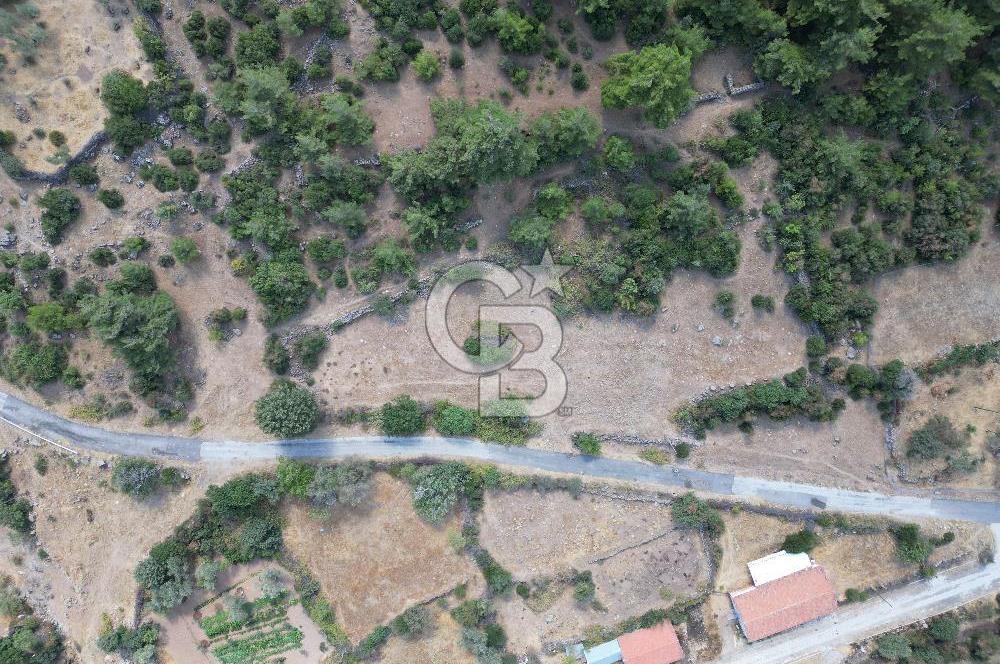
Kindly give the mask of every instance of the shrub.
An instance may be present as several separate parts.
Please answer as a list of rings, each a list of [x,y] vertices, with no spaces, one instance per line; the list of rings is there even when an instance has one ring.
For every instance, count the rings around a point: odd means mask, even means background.
[[[453,69],[462,69],[465,65],[465,57],[460,48],[453,48],[450,52],[448,62],[449,66]]]
[[[114,210],[121,208],[124,204],[124,196],[116,189],[101,189],[97,195],[97,200],[103,204],[106,208]]]
[[[798,553],[809,552],[818,545],[819,539],[814,531],[804,529],[786,536],[782,545],[782,549],[789,553]]]
[[[868,600],[868,594],[861,590],[853,588],[848,588],[845,592],[845,598],[847,602],[862,602]]]
[[[813,358],[821,357],[828,352],[826,341],[822,336],[812,335],[806,338],[806,352],[808,357]]]
[[[897,555],[900,561],[909,564],[923,563],[933,550],[933,545],[930,540],[921,534],[919,528],[916,524],[905,524],[893,529],[893,535],[896,541]]]
[[[303,310],[316,288],[304,266],[298,262],[272,259],[261,264],[250,278],[250,285],[266,307],[265,324],[272,325]]]
[[[72,166],[69,170],[69,178],[73,181],[83,186],[97,184],[99,181],[99,176],[95,168],[89,164],[82,163]]]
[[[286,373],[289,367],[290,361],[290,355],[287,349],[281,341],[277,334],[272,333],[265,342],[264,354],[263,359],[265,365],[273,372],[279,375]]]
[[[142,82],[120,69],[116,69],[104,76],[101,85],[101,100],[111,113],[124,116],[132,116],[145,108],[148,102],[148,96],[147,91]]]
[[[320,356],[327,346],[327,339],[325,334],[319,330],[306,334],[297,339],[294,346],[295,351],[304,367],[310,370],[314,370],[318,367]]]
[[[473,434],[477,428],[478,415],[475,411],[450,404],[444,401],[439,401],[435,406],[432,422],[434,429],[444,436],[468,436]]]
[[[214,173],[220,171],[226,165],[224,160],[214,149],[208,148],[201,151],[194,159],[194,165],[200,171],[207,173]]]
[[[888,634],[877,639],[876,644],[876,649],[879,656],[890,661],[894,661],[907,660],[912,654],[911,644],[905,634]]]
[[[47,242],[54,245],[61,242],[65,228],[74,221],[78,219],[81,213],[81,207],[79,199],[66,188],[52,188],[38,199],[38,204],[43,210],[41,217],[41,223],[43,235]]]
[[[456,503],[468,477],[468,468],[457,461],[418,468],[412,475],[411,482],[413,489],[413,504],[416,512],[429,523],[436,524],[443,522]]]
[[[587,432],[578,432],[573,434],[572,439],[573,445],[585,455],[592,456],[599,456],[601,452],[601,439],[595,434]]]
[[[714,307],[724,318],[732,320],[735,314],[735,305],[734,307],[735,296],[733,292],[728,290],[722,290],[716,293],[714,300]]]
[[[255,402],[255,420],[260,429],[266,433],[284,438],[303,435],[311,431],[314,427],[319,415],[318,409],[314,396],[307,390],[299,387],[287,380],[277,380],[272,383],[269,392]]]
[[[111,483],[114,488],[133,497],[140,498],[148,496],[155,492],[160,486],[160,467],[155,462],[137,457],[121,457],[114,462]]]
[[[16,345],[7,355],[5,372],[8,379],[12,382],[30,385],[37,389],[60,378],[65,370],[67,362],[67,352],[63,346],[54,344],[42,344],[33,341]]]
[[[636,163],[636,157],[631,143],[627,140],[618,136],[612,136],[608,138],[603,147],[603,155],[605,163],[610,167],[619,170],[627,170],[633,168]]]
[[[720,536],[724,529],[724,523],[720,514],[706,503],[700,500],[691,492],[675,499],[671,505],[672,517],[679,527],[704,530],[708,535],[715,537]]]
[[[907,448],[907,457],[923,460],[930,460],[942,457],[946,454],[962,450],[968,446],[968,436],[956,428],[947,416],[935,415],[928,419],[923,426],[913,432],[910,437]]]
[[[426,607],[420,605],[416,605],[408,608],[390,623],[390,627],[395,634],[408,638],[418,637],[425,633],[432,627],[433,623],[432,617]]]
[[[775,307],[774,299],[771,295],[754,294],[751,299],[751,306],[755,309],[769,313],[774,313]]]
[[[420,405],[408,395],[401,395],[393,401],[384,404],[381,410],[381,426],[384,433],[391,436],[411,436],[424,432],[426,425],[423,411]]]
[[[191,238],[183,237],[172,238],[170,245],[170,251],[174,258],[182,264],[188,264],[200,257],[200,252],[195,242]]]
[[[412,66],[417,77],[424,82],[429,82],[439,75],[440,71],[440,65],[437,54],[430,51],[424,50],[417,54],[412,62]]]

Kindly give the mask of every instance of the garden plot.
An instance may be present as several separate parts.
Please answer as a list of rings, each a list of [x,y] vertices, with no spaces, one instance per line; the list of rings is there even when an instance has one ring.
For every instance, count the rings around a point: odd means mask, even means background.
[[[608,626],[655,608],[665,608],[707,589],[710,572],[702,542],[695,532],[675,529],[668,505],[621,501],[584,494],[577,499],[564,492],[539,493],[526,491],[488,495],[481,518],[481,544],[518,580],[529,586],[498,605],[500,620],[509,635],[514,651],[541,650],[545,643],[580,637],[590,625]],[[579,599],[578,577],[573,579],[573,570],[590,572],[593,583],[593,601]]]
[[[356,509],[336,506],[328,519],[317,519],[306,506],[292,505],[287,508],[284,535],[286,548],[294,558],[307,567],[321,584],[324,594],[334,606],[338,620],[352,642],[357,642],[375,627],[386,623],[412,605],[428,601],[463,583],[470,583],[470,595],[478,592],[474,586],[482,583],[479,571],[467,557],[455,553],[448,544],[447,531],[458,527],[455,516],[439,528],[428,525],[412,509],[410,488],[406,484],[383,474],[374,476],[370,508]]]
[[[320,660],[324,638],[306,615],[292,588],[289,575],[263,563],[251,565],[229,568],[220,578],[221,592],[212,594],[200,590],[164,622],[163,637],[167,660],[187,664],[253,664],[278,660],[291,664],[311,664]]]

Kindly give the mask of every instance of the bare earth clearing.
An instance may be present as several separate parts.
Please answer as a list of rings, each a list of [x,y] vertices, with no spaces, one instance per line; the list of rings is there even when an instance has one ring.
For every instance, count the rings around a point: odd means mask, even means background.
[[[413,604],[424,603],[449,591],[459,584],[469,583],[472,597],[476,594],[475,585],[481,582],[481,575],[468,558],[455,553],[447,543],[446,528],[456,528],[457,520],[454,516],[441,528],[429,527],[412,509],[410,489],[407,485],[386,475],[378,475],[374,482],[370,506],[359,510],[335,506],[329,519],[316,519],[306,507],[292,506],[286,510],[285,543],[290,554],[310,568],[334,606],[338,620],[354,643],[379,625],[385,624]]]

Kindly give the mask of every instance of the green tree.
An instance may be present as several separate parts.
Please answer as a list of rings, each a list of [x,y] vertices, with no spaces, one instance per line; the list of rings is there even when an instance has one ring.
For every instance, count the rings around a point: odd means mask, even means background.
[[[876,644],[876,649],[879,655],[883,658],[892,661],[896,661],[907,660],[912,654],[911,644],[905,634],[888,634],[877,639]]]
[[[423,411],[420,405],[408,395],[401,395],[394,400],[383,405],[380,419],[382,431],[387,435],[394,436],[411,436],[422,432],[426,429],[426,424]]]
[[[47,242],[54,245],[59,244],[62,240],[66,227],[79,218],[82,208],[79,200],[70,190],[63,188],[51,188],[37,200],[42,209],[41,220],[42,233]]]
[[[418,78],[425,82],[429,82],[439,75],[440,71],[440,63],[436,54],[430,51],[423,50],[412,60],[412,66]]]
[[[603,106],[611,108],[637,107],[642,109],[645,117],[658,127],[665,128],[681,113],[687,109],[694,97],[694,92],[690,84],[692,57],[691,53],[681,53],[676,46],[661,44],[646,47],[639,51],[631,51],[614,56],[606,64],[610,77],[602,84],[601,97]]]
[[[101,83],[101,100],[111,113],[126,116],[133,116],[145,108],[148,102],[148,93],[142,82],[121,69],[116,69],[104,76]]]
[[[250,279],[250,286],[265,305],[267,309],[264,321],[268,324],[273,324],[292,316],[305,308],[316,287],[310,279],[307,271],[301,263],[289,261],[281,261],[272,259],[261,264]]]
[[[284,438],[304,435],[313,429],[319,416],[318,406],[312,393],[286,380],[276,380],[272,384],[268,392],[255,402],[255,420],[260,429],[266,433]]]

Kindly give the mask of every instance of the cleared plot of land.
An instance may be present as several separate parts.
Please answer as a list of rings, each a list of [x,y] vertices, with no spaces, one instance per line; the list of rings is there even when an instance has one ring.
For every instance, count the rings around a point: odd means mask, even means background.
[[[386,475],[375,477],[370,507],[362,510],[335,508],[330,520],[318,520],[310,516],[308,508],[298,505],[289,507],[286,512],[285,542],[289,553],[312,570],[335,609],[338,620],[352,641],[357,641],[377,625],[384,624],[413,604],[426,602],[462,583],[478,581],[481,574],[466,557],[455,554],[447,544],[446,529],[456,527],[457,519],[453,518],[444,526],[435,529],[422,521],[412,509],[410,489],[407,485]]]
[[[881,363],[898,357],[907,363],[921,363],[931,358],[940,348],[955,344],[981,343],[997,335],[1000,330],[1000,258],[1000,239],[986,221],[984,225],[982,240],[972,248],[967,256],[953,264],[911,267],[876,280],[872,293],[879,305],[872,336],[872,362]],[[994,215],[986,215],[987,221]]]
[[[668,506],[608,499],[585,494],[576,499],[565,493],[516,492],[489,496],[482,514],[480,542],[520,581],[549,579],[549,590],[527,601],[515,595],[500,604],[500,619],[516,649],[539,651],[544,643],[577,637],[591,624],[609,625],[654,608],[663,607],[703,590],[709,571],[701,541],[695,533],[674,529]],[[599,611],[591,605],[581,605],[574,599],[572,586],[565,581],[571,569],[591,571],[596,588],[595,598],[604,609]]]
[[[131,620],[136,586],[132,575],[135,565],[146,556],[150,547],[170,534],[175,527],[191,514],[207,483],[203,474],[195,469],[192,484],[176,493],[168,493],[139,502],[109,490],[110,470],[101,470],[87,457],[68,460],[51,454],[50,449],[26,447],[13,444],[13,436],[3,433],[0,446],[17,453],[11,456],[12,478],[20,494],[33,504],[39,545],[49,554],[49,560],[39,561],[35,552],[15,543],[7,535],[0,536],[0,571],[22,579],[27,597],[40,614],[51,616],[64,631],[70,643],[79,647],[83,661],[103,661],[104,655],[97,650],[95,643],[101,624],[101,614],[104,610],[116,621]],[[49,459],[49,470],[42,478],[33,467],[37,453],[44,453]]]
[[[58,130],[66,134],[68,151],[73,154],[101,127],[106,113],[96,93],[103,75],[114,68],[122,68],[144,77],[148,68],[130,27],[134,12],[129,16],[121,15],[125,2],[67,2],[63,0],[32,0],[39,10],[37,21],[45,23],[47,38],[39,47],[35,65],[22,65],[18,56],[7,55],[12,66],[0,74],[0,129],[14,131],[20,141],[12,151],[30,168],[45,172],[57,167],[44,159],[57,150],[48,140],[31,136],[32,129],[39,127],[47,131]],[[21,104],[30,118],[24,123],[15,118],[14,103]]]
[[[447,611],[441,611],[431,608],[434,613],[433,632],[418,640],[409,640],[394,636],[382,649],[379,661],[388,664],[474,664],[475,659],[461,644],[461,627],[450,616]]]
[[[968,435],[968,453],[981,461],[973,472],[942,475],[948,464],[944,459],[923,462],[906,458],[910,478],[938,479],[960,487],[1000,487],[1000,467],[986,445],[989,432],[1000,430],[1000,415],[990,410],[1000,411],[1000,366],[993,364],[978,368],[965,368],[957,375],[940,376],[931,384],[918,383],[912,401],[907,404],[902,416],[899,432],[897,454],[905,458],[908,440],[913,431],[921,427],[932,415],[946,415],[960,431],[971,425],[976,430]]]

